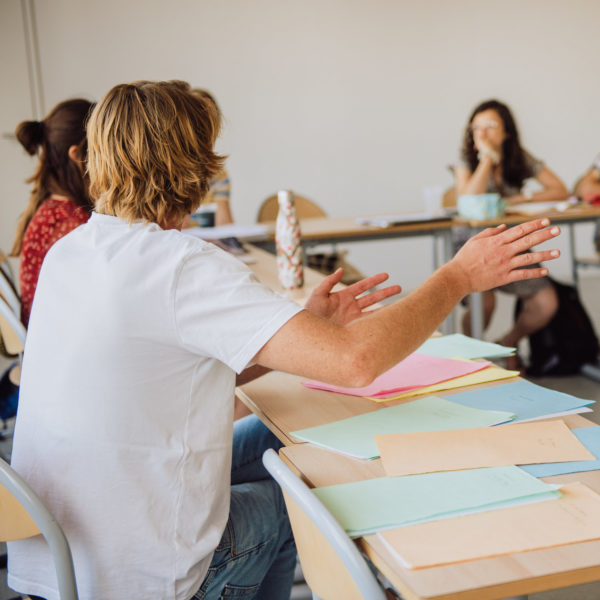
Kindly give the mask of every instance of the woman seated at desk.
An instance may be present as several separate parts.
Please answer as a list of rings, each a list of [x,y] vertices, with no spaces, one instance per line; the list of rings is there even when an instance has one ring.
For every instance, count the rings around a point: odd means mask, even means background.
[[[459,160],[453,169],[456,181],[457,195],[497,192],[511,205],[527,202],[545,202],[564,199],[568,196],[567,188],[559,178],[538,159],[534,157],[521,146],[515,121],[508,107],[497,100],[488,100],[477,106],[472,112],[465,131]],[[521,299],[523,308],[510,331],[503,336],[499,343],[515,347],[522,338],[540,329],[550,322],[558,308],[558,300],[556,292],[548,278],[514,282],[497,289],[515,295]],[[484,329],[489,325],[495,306],[494,290],[483,293],[484,319]],[[539,192],[531,193],[524,189],[525,180],[533,178],[543,187]],[[456,236],[458,245],[462,245],[468,236],[468,230],[460,228]],[[470,311],[466,310],[463,321],[463,332],[470,334]]]

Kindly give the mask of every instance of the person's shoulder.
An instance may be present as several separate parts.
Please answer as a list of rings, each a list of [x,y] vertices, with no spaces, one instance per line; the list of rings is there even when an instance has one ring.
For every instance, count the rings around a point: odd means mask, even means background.
[[[230,254],[210,242],[193,235],[176,230],[163,230],[157,227],[147,231],[147,238],[143,244],[148,247],[150,253],[162,257],[176,268],[176,264],[183,266],[205,267],[211,269],[219,269],[223,272],[245,267],[245,265]]]
[[[523,148],[522,150],[525,163],[526,167],[532,175],[537,175],[545,166],[545,162],[532,154],[527,150]]]

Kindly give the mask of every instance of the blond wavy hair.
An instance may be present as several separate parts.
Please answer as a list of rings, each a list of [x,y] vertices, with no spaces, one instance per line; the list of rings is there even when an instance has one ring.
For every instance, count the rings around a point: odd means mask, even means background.
[[[88,169],[90,181],[90,194],[95,200],[95,210],[100,213],[117,216],[129,222],[142,220],[157,223],[162,226],[177,226],[185,217],[196,210],[209,189],[209,181],[222,170],[225,157],[213,153],[213,146],[219,133],[221,122],[219,111],[209,100],[200,98],[192,92],[188,83],[180,81],[151,82],[140,81],[116,86],[98,103],[91,116],[87,127],[88,145]]]

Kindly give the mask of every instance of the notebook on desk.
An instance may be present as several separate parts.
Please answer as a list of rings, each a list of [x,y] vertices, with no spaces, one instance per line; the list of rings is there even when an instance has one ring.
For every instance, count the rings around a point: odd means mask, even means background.
[[[392,215],[368,217],[360,217],[355,220],[358,225],[363,225],[383,228],[406,224],[425,223],[431,222],[446,221],[451,220],[451,215],[445,212],[433,213],[423,212],[407,213]]]

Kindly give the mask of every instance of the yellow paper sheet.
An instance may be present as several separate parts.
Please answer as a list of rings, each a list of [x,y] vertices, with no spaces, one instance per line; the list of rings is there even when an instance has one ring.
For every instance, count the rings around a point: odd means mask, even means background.
[[[484,427],[456,430],[394,434],[374,435],[387,476],[399,476],[444,471],[500,466],[591,460],[595,458],[561,420],[504,425],[500,427]]]
[[[406,527],[378,533],[392,551],[407,568],[423,568],[539,549],[586,541],[600,538],[600,496],[580,482],[562,486],[563,496],[558,499]]]
[[[495,366],[491,366],[477,372],[456,378],[430,386],[424,387],[391,397],[385,398],[377,398],[369,397],[368,399],[378,402],[385,402],[408,398],[420,395],[431,394],[441,391],[495,381],[515,377],[519,375],[519,371],[511,371]]]

